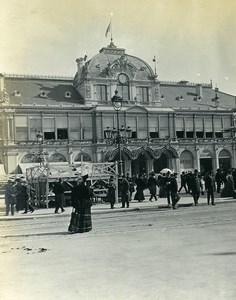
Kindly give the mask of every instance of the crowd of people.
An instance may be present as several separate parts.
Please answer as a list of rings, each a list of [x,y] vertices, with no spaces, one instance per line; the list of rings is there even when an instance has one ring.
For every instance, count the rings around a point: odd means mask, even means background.
[[[166,198],[168,207],[175,209],[177,204],[180,199],[180,193],[183,189],[186,194],[190,194],[196,207],[198,205],[199,197],[206,194],[207,204],[215,205],[215,193],[221,193],[221,197],[236,197],[236,169],[224,171],[218,168],[216,172],[217,173],[207,172],[204,175],[197,170],[185,172],[183,171],[180,175],[180,185],[177,181],[177,174],[169,171],[157,175],[153,172],[150,173],[148,177],[144,174],[140,174],[137,176],[130,177],[128,173],[127,176],[123,175],[119,186],[121,198],[122,208],[129,207],[129,203],[132,199],[141,202],[145,200],[145,190],[148,189],[150,194],[149,201],[158,200],[158,198]],[[115,197],[115,188],[113,177],[108,186],[108,200],[111,204],[111,208],[114,209]]]
[[[13,216],[15,212],[19,212],[20,210],[24,210],[23,214],[27,214],[29,212],[33,213],[35,208],[31,205],[30,200],[32,195],[27,186],[26,180],[21,178],[16,178],[16,180],[13,180],[9,179],[6,185],[5,194],[6,215],[7,217],[11,211],[11,213],[12,217]]]
[[[180,183],[178,186],[177,178],[177,174],[169,171],[165,173],[161,173],[157,175],[152,171],[148,177],[144,174],[140,174],[136,176],[123,175],[118,184],[118,190],[121,200],[121,208],[129,208],[130,201],[135,200],[141,202],[145,200],[145,194],[149,195],[149,201],[158,201],[158,198],[166,198],[168,207],[175,209],[180,198],[180,193],[184,188],[184,192],[191,195],[195,206],[198,206],[199,197],[206,194],[207,204],[215,205],[215,193],[221,193],[221,197],[236,197],[236,169],[231,170],[227,170],[227,172],[217,169],[216,173],[208,172],[205,174],[200,174],[197,170],[180,173]],[[87,182],[88,175],[78,178],[76,185],[72,188],[71,195],[71,202],[73,209],[71,216],[70,224],[68,230],[72,233],[87,232],[92,229],[91,210],[93,195],[93,191]],[[6,216],[11,215],[16,211],[24,210],[23,214],[34,213],[34,208],[31,203],[32,196],[31,191],[27,186],[26,180],[18,178],[14,181],[9,179],[6,186],[5,194]],[[64,194],[65,190],[61,178],[53,186],[52,190],[55,195],[55,213],[58,213],[59,209],[64,212],[63,204]],[[113,176],[111,176],[106,186],[107,190],[107,200],[110,204],[111,209],[114,209],[114,205],[116,201],[116,191],[117,187]],[[147,188],[150,193],[144,193]]]

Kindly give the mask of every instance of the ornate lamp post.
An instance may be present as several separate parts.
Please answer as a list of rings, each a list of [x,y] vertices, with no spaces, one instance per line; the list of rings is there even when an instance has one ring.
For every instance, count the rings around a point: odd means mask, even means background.
[[[114,95],[111,100],[112,102],[113,108],[116,112],[117,116],[117,125],[116,138],[116,142],[118,146],[119,157],[118,164],[118,175],[121,176],[123,172],[123,165],[121,151],[121,138],[119,120],[119,112],[122,108],[123,103],[123,99],[118,95],[118,91],[116,90]],[[112,131],[113,135],[115,134],[114,130]]]
[[[36,135],[37,142],[39,143],[39,158],[40,166],[42,166],[44,161],[43,152],[43,134],[40,132],[39,131]]]

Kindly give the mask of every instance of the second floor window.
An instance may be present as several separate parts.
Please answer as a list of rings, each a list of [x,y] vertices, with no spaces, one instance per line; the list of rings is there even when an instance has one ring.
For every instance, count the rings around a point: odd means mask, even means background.
[[[138,93],[140,101],[140,103],[147,103],[149,102],[149,98],[148,87],[139,87],[138,89]]]
[[[96,88],[97,100],[100,101],[107,101],[107,86],[105,85],[97,85]]]
[[[120,96],[126,101],[130,99],[129,89],[129,85],[123,84],[119,84],[117,85],[118,95]]]

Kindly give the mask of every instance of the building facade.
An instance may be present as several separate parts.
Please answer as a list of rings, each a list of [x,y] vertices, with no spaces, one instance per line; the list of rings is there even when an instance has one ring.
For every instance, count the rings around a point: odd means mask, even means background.
[[[0,163],[6,173],[24,173],[27,167],[38,165],[40,161],[39,152],[52,164],[60,166],[78,164],[82,161],[97,162],[115,161],[119,159],[119,151],[118,146],[111,138],[117,130],[117,115],[119,119],[121,139],[121,153],[123,164],[123,172],[131,174],[146,173],[153,171],[157,173],[164,168],[170,168],[176,173],[197,169],[203,173],[211,169],[214,173],[217,168],[227,169],[236,166],[235,162],[236,152],[236,141],[234,137],[235,115],[235,96],[225,93],[213,88],[211,83],[205,84],[196,84],[183,80],[176,82],[165,82],[159,81],[157,74],[146,62],[139,58],[126,54],[125,49],[116,47],[112,41],[108,46],[101,49],[98,54],[87,61],[81,58],[76,60],[77,70],[74,78],[1,74],[0,79]],[[123,100],[123,105],[118,115],[114,111],[111,100],[116,90]],[[36,136],[38,132],[42,133],[43,140],[39,141]]]

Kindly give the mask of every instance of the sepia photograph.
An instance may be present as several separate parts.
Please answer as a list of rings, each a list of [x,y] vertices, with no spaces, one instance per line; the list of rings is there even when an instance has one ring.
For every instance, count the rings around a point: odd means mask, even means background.
[[[236,300],[236,218],[236,7],[235,0],[60,0],[0,0],[0,26],[1,38],[0,63],[0,299],[5,300],[178,300]]]

